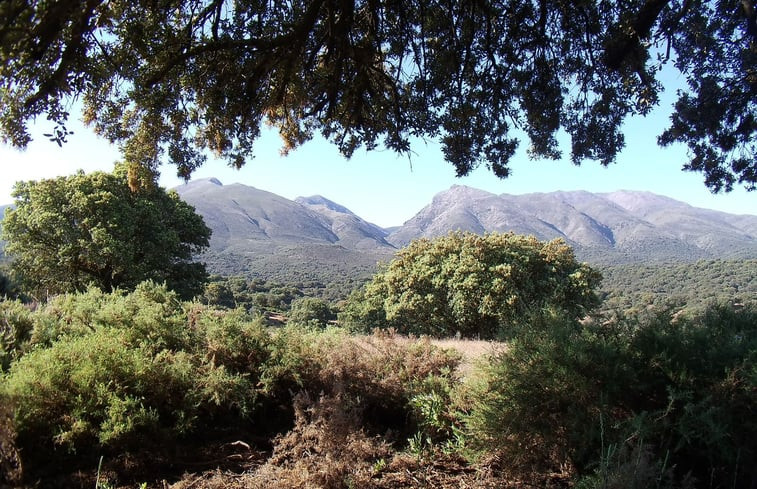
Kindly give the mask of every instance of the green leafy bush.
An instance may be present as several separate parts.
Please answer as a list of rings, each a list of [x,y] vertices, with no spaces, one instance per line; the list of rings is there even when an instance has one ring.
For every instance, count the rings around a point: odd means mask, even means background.
[[[33,328],[32,312],[25,306],[17,301],[6,301],[0,300],[0,373],[6,371],[12,361],[20,357],[25,349],[28,345]]]
[[[666,310],[637,317],[591,322],[581,326],[567,318],[555,317],[534,328],[530,334],[525,331],[485,367],[485,375],[475,394],[468,422],[471,443],[483,449],[503,452],[517,465],[538,470],[570,463],[578,475],[591,477],[615,467],[615,475],[627,469],[634,458],[644,457],[646,467],[653,467],[672,484],[694,479],[714,487],[745,487],[752,476],[749,462],[757,455],[757,423],[753,411],[757,401],[757,317],[756,309],[712,306],[699,315],[686,316]]]
[[[327,302],[322,299],[310,297],[305,297],[297,299],[292,302],[288,316],[289,320],[294,323],[305,324],[311,324],[321,327],[326,327],[330,321],[335,320],[336,316]]]
[[[219,311],[200,306],[185,306],[165,287],[148,282],[139,285],[132,294],[117,292],[107,294],[93,288],[84,293],[59,296],[26,318],[30,351],[13,362],[0,385],[0,400],[14,407],[14,423],[19,445],[29,453],[47,453],[61,446],[78,451],[100,448],[126,450],[161,439],[172,439],[213,425],[216,418],[245,417],[254,409],[259,368],[267,356],[267,333],[262,325],[239,311]]]
[[[457,335],[490,339],[510,337],[515,329],[546,309],[557,309],[572,317],[580,318],[600,303],[595,291],[602,276],[587,265],[576,261],[572,249],[561,240],[542,242],[531,236],[493,233],[481,236],[470,233],[451,233],[447,236],[430,240],[420,238],[398,252],[395,258],[360,291],[350,296],[339,319],[350,329],[367,332],[376,327],[393,328],[402,333],[445,337]]]
[[[106,293],[97,288],[92,287],[83,293],[64,294],[55,297],[42,307],[36,316],[32,340],[33,345],[48,346],[56,340],[65,336],[79,336],[88,334],[101,327],[110,327],[125,332],[134,342],[140,342],[156,351],[164,348],[175,349],[193,349],[198,339],[192,329],[186,327],[186,315],[182,303],[175,292],[169,290],[164,286],[148,281],[140,283],[132,293],[117,290],[111,293]]]

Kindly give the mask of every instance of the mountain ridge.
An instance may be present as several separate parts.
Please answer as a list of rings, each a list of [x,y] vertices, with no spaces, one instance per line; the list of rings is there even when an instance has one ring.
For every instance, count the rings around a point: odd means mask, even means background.
[[[429,204],[401,226],[387,229],[366,221],[341,204],[319,194],[288,200],[275,194],[240,184],[224,185],[215,179],[196,182],[175,188],[181,196],[195,207],[214,231],[210,249],[216,256],[223,255],[227,272],[237,258],[246,264],[241,270],[296,269],[303,267],[302,260],[308,261],[310,277],[321,267],[328,267],[335,273],[346,270],[356,263],[362,275],[371,275],[376,262],[389,260],[396,251],[414,239],[441,236],[453,231],[488,232],[512,232],[532,235],[542,240],[561,238],[574,247],[577,258],[599,265],[693,261],[701,259],[722,259],[757,258],[757,216],[730,214],[694,207],[686,203],[647,192],[622,190],[606,193],[582,191],[543,192],[520,195],[496,194],[464,185],[456,185],[435,195]],[[275,267],[266,265],[277,254]],[[296,256],[300,264],[287,265]]]
[[[225,185],[215,177],[190,181],[173,189],[198,212],[213,231],[210,250],[201,257],[214,273],[285,277],[318,281],[325,275],[365,278],[373,273],[377,262],[387,262],[397,250],[416,238],[433,238],[453,231],[488,232],[512,232],[532,235],[542,240],[561,238],[574,247],[578,259],[597,265],[683,262],[704,259],[730,259],[757,258],[757,215],[727,213],[695,207],[683,202],[648,192],[623,190],[604,193],[581,191],[540,192],[521,195],[497,194],[458,184],[435,195],[429,203],[401,226],[383,228],[356,215],[346,206],[319,195],[290,199],[240,183]]]
[[[757,253],[757,216],[731,214],[694,207],[686,203],[647,192],[621,191],[600,194],[583,191],[566,191],[517,195],[507,194],[498,195],[462,186],[453,186],[448,190],[437,194],[427,206],[387,238],[389,242],[399,247],[418,237],[430,238],[444,234],[450,230],[514,232],[533,235],[540,239],[562,238],[573,245],[579,257],[618,263],[699,259],[752,257]]]

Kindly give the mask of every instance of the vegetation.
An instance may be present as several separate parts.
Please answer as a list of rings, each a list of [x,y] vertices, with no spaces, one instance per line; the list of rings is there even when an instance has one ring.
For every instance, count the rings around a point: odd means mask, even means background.
[[[515,328],[537,318],[548,310],[559,310],[571,317],[580,318],[599,304],[595,291],[601,279],[600,274],[575,260],[572,249],[560,240],[543,243],[532,237],[494,233],[481,236],[470,233],[452,233],[436,240],[418,239],[397,253],[396,257],[364,287],[349,298],[340,319],[353,329],[367,331],[374,327],[391,327],[402,333],[430,335],[436,337],[459,335],[464,337],[501,338],[510,336]]]
[[[328,303],[321,299],[309,297],[303,297],[292,302],[288,317],[289,322],[304,324],[310,324],[319,327],[326,327],[330,321],[336,321],[336,315]]]
[[[701,260],[691,263],[672,263],[655,265],[639,264],[602,267],[603,281],[601,292],[603,299],[602,309],[612,309],[630,312],[639,311],[649,306],[660,307],[670,303],[675,303],[688,308],[699,308],[713,302],[730,302],[741,303],[757,296],[757,260],[751,259],[742,260]]]
[[[239,310],[223,311],[180,301],[175,293],[147,281],[128,294],[121,292],[105,293],[93,288],[84,293],[61,295],[33,313],[17,302],[2,302],[4,330],[13,333],[12,341],[2,343],[7,373],[0,384],[0,405],[13,407],[12,425],[17,448],[25,455],[25,466],[44,471],[51,461],[97,453],[158,452],[187,438],[237,426],[238,432],[272,437],[278,428],[289,428],[294,419],[293,403],[303,406],[321,396],[340,399],[342,409],[351,416],[360,416],[358,424],[384,431],[388,425],[401,434],[412,433],[414,424],[409,399],[425,390],[432,377],[449,383],[458,357],[423,343],[396,343],[386,336],[360,340],[338,331],[315,332],[305,328],[290,327],[269,332],[262,323]]]
[[[645,115],[658,103],[663,67],[678,73],[687,86],[679,91],[669,126],[659,137],[660,144],[686,143],[692,158],[683,168],[703,173],[707,187],[728,190],[737,181],[752,189],[757,179],[754,156],[757,127],[753,70],[757,57],[754,1],[726,2],[651,0],[640,4],[616,1],[434,2],[429,1],[341,2],[337,1],[279,2],[180,0],[169,2],[95,1],[65,4],[11,0],[0,4],[0,138],[21,148],[29,142],[28,121],[43,115],[55,124],[47,137],[61,145],[71,133],[65,128],[70,100],[83,100],[85,121],[111,141],[121,144],[126,162],[155,170],[162,160],[173,162],[185,178],[203,162],[207,149],[238,167],[249,157],[263,121],[279,128],[286,152],[320,132],[349,157],[360,145],[372,149],[380,143],[399,153],[410,153],[410,137],[439,138],[445,158],[464,176],[483,162],[497,175],[505,178],[518,144],[513,128],[522,128],[529,139],[530,157],[560,159],[560,149],[555,136],[560,129],[570,135],[572,162],[594,159],[607,166],[625,145],[621,126],[628,115]]]
[[[474,396],[475,400],[468,421],[472,443],[484,449],[497,451],[516,468],[554,470],[568,463],[581,478],[580,487],[749,487],[755,476],[750,462],[757,454],[754,417],[750,414],[757,401],[755,366],[757,347],[757,307],[738,308],[712,306],[699,315],[680,315],[671,310],[654,311],[643,316],[589,322],[581,326],[562,317],[550,318],[509,343],[507,348],[484,367],[485,375]]]
[[[255,279],[249,280],[241,276],[225,277],[215,275],[210,277],[210,281],[206,286],[204,293],[200,298],[203,303],[210,305],[228,308],[241,308],[248,312],[254,312],[260,314],[267,312],[281,313],[289,310],[293,301],[304,296],[306,292],[312,292],[315,284],[307,284],[287,285]]]
[[[213,471],[205,487],[218,487],[236,480],[244,487],[302,485],[348,487],[351,481],[363,487],[388,487],[401,474],[424,474],[433,467],[446,472],[439,487],[460,485],[478,466],[480,487],[518,486],[518,481],[545,485],[571,481],[578,487],[747,487],[754,475],[748,461],[757,456],[757,425],[750,419],[757,389],[754,360],[757,349],[757,309],[753,306],[713,306],[695,315],[660,309],[629,317],[599,317],[581,323],[560,313],[538,317],[464,378],[457,373],[459,354],[432,346],[428,341],[401,340],[388,334],[356,337],[342,330],[292,326],[272,330],[240,310],[220,310],[194,303],[183,303],[167,288],[144,282],[131,293],[90,291],[61,296],[33,311],[18,302],[1,302],[6,342],[2,343],[6,372],[0,383],[0,404],[11,411],[0,417],[2,465],[16,468],[14,477],[42,477],[54,467],[80,471],[99,453],[113,460],[129,453],[130,469],[106,463],[111,480],[127,484],[134,466],[164,459],[180,446],[211,447],[220,440],[270,440],[274,448],[265,464],[240,476]]]
[[[391,326],[383,309],[371,309],[367,291],[376,283],[425,285],[423,299],[435,306],[404,311],[418,331],[443,310],[447,316],[433,319],[451,335],[463,324],[500,334],[506,327],[507,343],[491,343],[475,365],[461,363],[465,345],[460,339],[434,343],[378,328],[371,336],[332,326],[334,307],[295,288],[240,278],[215,277],[195,301],[185,302],[166,286],[143,281],[130,292],[95,288],[54,296],[41,303],[0,300],[0,485],[52,485],[95,487],[166,487],[182,488],[253,487],[395,488],[400,487],[568,487],[606,489],[613,487],[716,488],[750,487],[757,476],[750,461],[757,458],[757,424],[751,415],[757,400],[757,304],[752,297],[685,308],[677,306],[606,307],[586,316],[597,304],[598,273],[576,262],[567,246],[515,236],[453,234],[435,241],[415,241],[364,288],[361,302],[351,297],[341,315],[370,312],[360,318],[377,326]],[[501,291],[472,287],[477,284],[501,284],[515,299],[493,308],[502,314],[490,320],[481,304],[503,297]],[[261,314],[270,304],[289,315],[288,325],[269,327]],[[691,266],[725,273],[734,263],[702,262]],[[412,298],[413,288],[402,290],[408,304],[426,304]],[[496,263],[508,266],[510,282],[504,280]],[[462,324],[454,313],[468,311]],[[102,468],[92,462],[103,456]]]
[[[108,291],[118,288],[132,289],[141,281],[149,279],[165,283],[188,299],[200,291],[207,275],[203,265],[192,261],[194,255],[209,245],[210,231],[199,216],[173,192],[168,192],[154,184],[141,185],[139,189],[131,188],[126,168],[120,164],[112,174],[97,172],[45,180],[17,183],[14,190],[15,208],[7,211],[3,223],[3,239],[7,240],[5,251],[12,259],[11,269],[22,279],[25,290],[38,298],[70,291],[81,291],[91,284]]]

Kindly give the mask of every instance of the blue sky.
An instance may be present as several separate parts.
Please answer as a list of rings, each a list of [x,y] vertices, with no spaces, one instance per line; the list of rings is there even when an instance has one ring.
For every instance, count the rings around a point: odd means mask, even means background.
[[[646,118],[628,119],[625,129],[627,147],[619,156],[616,164],[606,168],[590,160],[577,167],[570,163],[567,149],[562,161],[529,160],[526,154],[527,141],[523,140],[512,165],[512,176],[501,181],[483,167],[464,178],[455,178],[453,167],[444,161],[438,145],[432,142],[415,141],[411,160],[381,149],[370,152],[357,151],[351,160],[345,160],[329,142],[315,139],[285,157],[279,155],[280,142],[275,131],[265,130],[257,145],[255,157],[240,170],[229,169],[222,161],[210,159],[192,178],[216,177],[225,184],[241,183],[291,198],[319,194],[349,208],[363,218],[385,227],[402,224],[430,202],[433,196],[455,184],[472,186],[495,193],[519,194],[563,190],[585,190],[595,192],[608,192],[618,190],[643,190],[667,196],[697,206],[741,214],[757,214],[757,192],[750,193],[739,187],[729,194],[713,195],[704,187],[702,175],[680,170],[686,159],[686,147],[659,148],[655,138],[665,125],[670,109],[670,101],[665,99],[659,108]],[[0,144],[0,204],[12,203],[11,192],[14,181],[34,180],[72,173],[76,171],[110,170],[119,156],[117,149],[73,121],[68,127],[76,132],[62,149],[41,135],[49,130],[45,123],[33,128],[34,140],[23,153]],[[175,176],[175,167],[163,166],[161,184],[171,188],[183,182]]]

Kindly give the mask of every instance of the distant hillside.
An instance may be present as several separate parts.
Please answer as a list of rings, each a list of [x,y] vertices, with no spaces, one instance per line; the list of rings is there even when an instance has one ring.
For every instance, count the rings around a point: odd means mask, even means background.
[[[227,274],[240,274],[288,283],[309,282],[352,284],[371,275],[377,262],[389,260],[395,251],[418,237],[436,237],[457,229],[479,233],[495,231],[530,234],[542,239],[563,238],[574,247],[579,258],[601,266],[640,263],[679,263],[699,260],[757,258],[757,216],[739,216],[703,209],[650,193],[622,191],[605,194],[582,192],[558,192],[521,195],[495,194],[464,186],[455,186],[436,195],[430,204],[402,226],[386,230],[361,218],[342,205],[319,195],[289,200],[269,192],[240,184],[222,185],[217,179],[204,179],[177,187],[177,192],[201,213],[212,230],[211,251],[203,257],[213,272]]]
[[[728,260],[757,259],[757,216],[732,214],[697,208],[669,198],[645,192],[622,191],[600,194],[579,191],[507,195],[498,195],[465,186],[455,186],[436,195],[431,202],[402,226],[384,229],[357,216],[345,206],[318,195],[290,200],[272,193],[241,184],[224,185],[216,179],[202,179],[175,188],[181,197],[196,208],[213,232],[210,251],[201,257],[208,265],[211,272],[227,275],[242,275],[280,282],[334,284],[343,290],[373,274],[377,263],[389,261],[397,250],[416,238],[441,236],[457,229],[479,233],[496,231],[529,234],[544,240],[563,238],[574,247],[579,258],[604,268],[620,265],[693,263],[699,260]],[[739,273],[745,277],[756,261],[746,263]],[[625,272],[612,275],[611,280],[621,279]]]
[[[334,244],[349,249],[367,249],[394,248],[383,239],[387,234],[384,230],[363,220],[344,207],[319,196],[289,200],[272,193],[241,184],[223,185],[216,179],[202,179],[175,188],[181,197],[196,208],[203,217],[207,225],[213,229],[211,248],[218,251],[230,250],[243,251],[256,242],[297,244]]]
[[[702,260],[694,262],[659,264],[631,264],[599,267],[604,277],[601,288],[604,298],[603,308],[611,310],[640,310],[650,305],[660,305],[671,302],[690,305],[702,304],[721,301],[752,302],[757,301],[757,259],[740,260]]]
[[[675,200],[645,192],[624,191],[605,194],[595,194],[583,191],[542,193],[519,195],[497,195],[464,186],[455,186],[435,196],[432,202],[401,227],[388,236],[387,241],[400,248],[418,237],[433,237],[445,234],[452,230],[461,230],[479,233],[495,231],[528,234],[544,240],[563,238],[574,247],[579,257],[590,262],[609,264],[648,262],[692,261],[699,259],[734,258],[757,258],[757,216],[738,216],[694,207]]]
[[[181,197],[193,206],[213,231],[210,251],[202,257],[212,272],[228,275],[238,274],[286,283],[318,282],[331,284],[340,283],[350,284],[355,280],[362,280],[373,274],[377,262],[389,260],[396,249],[385,240],[386,231],[360,218],[346,208],[320,196],[302,198],[292,201],[271,193],[241,184],[224,185],[216,179],[202,179],[175,188]]]

